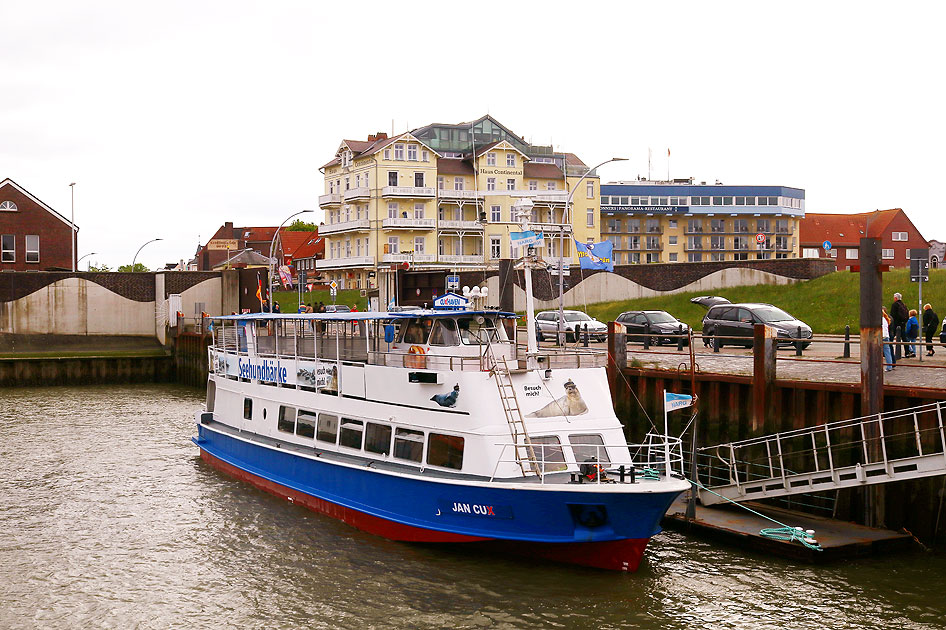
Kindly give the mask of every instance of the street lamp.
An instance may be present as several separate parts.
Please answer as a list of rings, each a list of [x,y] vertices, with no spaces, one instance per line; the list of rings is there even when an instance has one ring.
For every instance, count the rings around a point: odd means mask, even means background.
[[[85,254],[77,259],[75,264],[77,269],[78,267],[78,262],[79,262],[83,259],[92,255],[96,255],[98,253],[94,252],[93,252]]]
[[[134,257],[131,269],[133,272],[135,268],[136,260],[137,256],[144,247],[150,243],[163,240],[162,238],[156,238],[151,240],[150,240],[145,243],[139,248]]]
[[[71,191],[71,215],[70,219],[71,237],[71,249],[72,273],[76,272],[77,267],[76,254],[76,237],[74,221],[74,187],[77,183],[73,182],[69,184]]]
[[[563,311],[564,269],[564,236],[566,221],[566,215],[569,211],[573,196],[578,189],[580,184],[587,176],[598,168],[608,163],[627,160],[627,158],[613,157],[595,166],[588,169],[575,184],[568,196],[563,211],[562,224],[560,232],[559,271],[559,308],[557,330],[557,341],[559,345],[564,345],[564,315]],[[567,171],[566,174],[565,172],[567,182]]]
[[[281,229],[289,219],[304,213],[311,213],[315,211],[312,209],[305,209],[291,215],[285,219],[284,219],[275,232],[271,244],[269,259],[269,271],[268,283],[270,290],[272,286],[275,249],[275,241]]]

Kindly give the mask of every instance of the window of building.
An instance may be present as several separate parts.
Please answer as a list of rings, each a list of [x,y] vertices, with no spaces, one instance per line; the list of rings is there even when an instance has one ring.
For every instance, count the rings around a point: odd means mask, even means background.
[[[858,249],[854,248],[847,248],[845,252],[845,258],[850,260],[858,259]]]
[[[529,190],[534,191],[538,189],[538,184],[536,180],[530,180],[528,186]]]
[[[698,236],[689,236],[687,244],[687,249],[694,250],[700,250],[703,248],[702,243],[702,237]]]
[[[776,219],[776,233],[790,233],[789,221],[786,219]]]
[[[678,243],[678,237],[676,236],[670,236],[669,235],[668,240],[669,245],[677,245]]]
[[[722,219],[711,219],[711,232],[716,233],[721,233],[725,232],[725,221]]]
[[[492,177],[488,178],[487,179],[487,190],[490,191],[495,191],[496,189],[496,178]]]
[[[829,256],[833,258],[837,258],[838,256],[838,251],[837,249],[833,249],[828,252]]]
[[[39,235],[27,235],[25,238],[25,261],[28,263],[39,263]]]
[[[388,186],[398,186],[398,173],[395,171],[388,171]]]
[[[710,240],[711,242],[711,249],[716,250],[721,250],[725,248],[725,237],[719,236],[712,236]]]
[[[329,414],[319,413],[316,437],[317,440],[334,444],[336,440],[338,432],[338,416]]]
[[[0,236],[0,262],[10,263],[15,262],[15,239],[14,235],[5,235]]]
[[[734,232],[741,233],[748,233],[748,220],[744,219],[735,219],[733,222]]]
[[[776,250],[785,251],[789,249],[788,241],[788,237],[784,236],[776,236],[775,242]]]
[[[820,257],[820,250],[817,248],[803,248],[803,254],[802,252],[803,257],[808,258],[816,258]]]
[[[404,144],[396,144],[394,148],[394,160],[404,160]]]
[[[724,205],[723,202],[723,197],[721,196],[713,196],[712,199],[712,205],[716,206],[720,206]]]
[[[423,219],[425,212],[425,204],[421,203],[414,203],[414,219]]]
[[[733,240],[734,245],[734,249],[739,250],[748,250],[749,245],[749,241],[748,237],[744,236],[736,236]]]
[[[400,459],[417,462],[422,462],[424,435],[422,431],[413,430],[402,428],[397,428],[395,435],[394,448],[394,457]]]
[[[640,233],[640,219],[635,218],[627,219],[627,231],[630,233]]]
[[[437,180],[437,184],[438,190],[444,190],[444,177],[442,176],[438,176]]]
[[[882,258],[885,259],[892,259],[895,257],[894,253],[894,249],[888,249],[884,248],[886,249],[882,249]],[[835,251],[837,250],[833,250],[831,251]]]
[[[243,416],[245,420],[252,420],[252,414],[253,402],[251,398],[244,398],[244,403]]]
[[[487,165],[490,166],[495,166],[496,164],[496,153],[494,152],[489,152],[491,153],[487,153]]]
[[[646,219],[646,229],[648,233],[661,233],[660,223],[659,219]]]
[[[702,262],[702,252],[688,252],[688,262]]]
[[[656,250],[660,249],[660,241],[659,237],[655,236],[646,236],[646,245],[648,250]]]
[[[892,237],[892,241],[908,241],[908,232],[892,232],[891,239]]]
[[[389,236],[388,239],[388,253],[393,254],[397,254],[399,251],[399,237],[395,236]]]
[[[17,211],[17,207],[15,203],[11,201],[4,201],[0,203],[0,211]]]
[[[627,237],[628,249],[635,250],[640,250],[640,236],[633,235]]]
[[[748,260],[748,253],[746,252],[738,252],[733,255],[733,260]]]
[[[294,433],[295,429],[296,408],[280,405],[279,408],[277,428],[280,431],[288,433]]]
[[[587,209],[586,216],[586,226],[590,227],[594,226],[595,213],[593,209]]]
[[[760,232],[766,233],[770,231],[770,219],[757,219],[757,231]]]
[[[551,181],[547,183],[547,190],[553,191],[556,190],[556,182],[552,181]]]
[[[678,223],[677,219],[669,219],[668,222],[668,228],[671,229],[675,229],[678,227]]]
[[[425,172],[414,172],[414,187],[425,187]]]
[[[427,464],[430,465],[460,470],[462,467],[464,444],[464,437],[432,433],[428,437],[428,441]]]
[[[515,190],[516,188],[516,180],[513,178],[509,178],[506,183],[507,189],[508,190]]]
[[[516,158],[515,154],[511,152],[506,152],[506,165],[509,167],[516,167]]]
[[[463,177],[455,177],[454,180],[454,190],[464,190],[464,181]]]
[[[390,158],[390,150],[389,148],[385,148],[383,154],[384,160],[389,160]]]
[[[501,258],[501,237],[496,236],[492,236],[490,239],[490,258],[496,260]]]
[[[676,253],[670,253],[669,256],[669,262],[677,262],[678,260],[678,254]]]
[[[368,452],[385,455],[389,455],[391,450],[392,426],[368,422],[365,431],[364,449]]]
[[[588,181],[590,182],[586,182],[586,196],[589,200],[594,198],[594,182]]]
[[[501,214],[501,205],[492,205],[491,210],[490,221],[494,223],[501,222],[502,219]]]
[[[417,145],[411,144],[407,144],[407,159],[410,161],[417,161],[418,155],[418,149]]]
[[[414,252],[417,254],[425,254],[425,237],[421,236],[416,236],[414,239]]]
[[[702,219],[689,219],[687,225],[687,232],[693,233],[694,232],[702,232],[703,230]]]

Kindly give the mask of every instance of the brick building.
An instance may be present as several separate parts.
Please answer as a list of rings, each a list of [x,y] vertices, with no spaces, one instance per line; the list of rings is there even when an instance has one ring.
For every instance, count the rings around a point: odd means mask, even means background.
[[[250,250],[261,256],[268,258],[277,227],[234,227],[233,222],[225,222],[205,245],[199,247],[196,257],[197,269],[203,271],[209,271],[222,264],[229,258],[233,258],[241,251]],[[275,241],[275,254],[279,265],[292,265],[297,256],[297,252],[304,249],[306,258],[321,259],[324,255],[324,241],[319,238],[318,230],[312,231],[294,231],[283,227]],[[237,268],[248,266],[244,263],[238,262],[232,265]]]
[[[74,264],[73,239],[77,239],[77,231],[67,218],[61,215],[10,179],[4,179],[0,184],[0,271],[72,271]]]
[[[838,270],[848,269],[852,266],[859,266],[859,242],[868,232],[868,225],[872,233],[881,235],[882,262],[892,268],[909,266],[909,250],[913,248],[926,248],[930,245],[901,208],[854,214],[835,214],[807,213],[800,223],[800,238],[803,257],[829,257],[835,259]],[[831,251],[825,251],[823,244],[826,240],[831,243]]]

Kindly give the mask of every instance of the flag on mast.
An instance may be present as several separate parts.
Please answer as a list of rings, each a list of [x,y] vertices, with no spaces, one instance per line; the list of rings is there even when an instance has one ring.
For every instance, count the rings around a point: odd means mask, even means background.
[[[665,392],[665,412],[671,411],[687,407],[693,404],[693,399],[691,395],[680,394],[669,392]]]

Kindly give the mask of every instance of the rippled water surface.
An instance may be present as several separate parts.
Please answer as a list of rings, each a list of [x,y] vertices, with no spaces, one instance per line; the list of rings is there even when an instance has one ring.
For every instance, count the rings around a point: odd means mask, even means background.
[[[916,554],[812,567],[757,554],[747,554],[667,532],[654,539],[638,574],[622,575],[492,555],[466,549],[396,543],[373,537],[232,480],[203,464],[189,439],[194,433],[193,415],[202,403],[201,391],[167,386],[104,387],[0,390],[0,628],[469,628],[946,628],[946,557]]]

